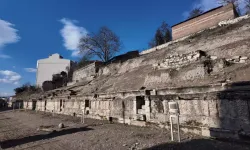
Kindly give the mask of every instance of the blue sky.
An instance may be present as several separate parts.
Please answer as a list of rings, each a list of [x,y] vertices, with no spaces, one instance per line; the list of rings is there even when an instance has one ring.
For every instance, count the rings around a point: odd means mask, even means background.
[[[80,37],[89,32],[96,32],[100,27],[105,25],[115,32],[122,40],[124,47],[120,53],[137,49],[141,50],[148,48],[147,44],[154,34],[157,27],[165,20],[170,26],[184,20],[189,10],[198,5],[202,4],[205,9],[209,9],[219,5],[212,0],[185,0],[181,1],[155,0],[65,0],[0,0],[0,95],[10,95],[14,93],[13,89],[27,82],[34,84],[36,80],[36,63],[38,59],[45,58],[54,53],[59,53],[66,58],[76,60],[80,58],[74,56],[77,51],[77,43]]]

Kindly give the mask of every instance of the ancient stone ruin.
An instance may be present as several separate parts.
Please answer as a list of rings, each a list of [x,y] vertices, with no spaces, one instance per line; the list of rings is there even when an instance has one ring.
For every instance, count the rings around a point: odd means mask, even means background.
[[[209,137],[222,137],[243,138],[250,133],[250,69],[249,55],[250,53],[250,25],[249,27],[250,19],[246,19],[236,23],[219,27],[202,32],[181,41],[172,43],[167,46],[152,52],[124,60],[102,65],[91,64],[75,72],[73,78],[76,82],[69,86],[38,94],[31,95],[21,98],[24,102],[23,108],[60,114],[64,114],[74,116],[82,116],[83,111],[85,117],[98,119],[109,120],[132,125],[145,126],[153,124],[163,128],[169,128],[169,102],[177,102],[179,107],[181,131],[190,132]]]

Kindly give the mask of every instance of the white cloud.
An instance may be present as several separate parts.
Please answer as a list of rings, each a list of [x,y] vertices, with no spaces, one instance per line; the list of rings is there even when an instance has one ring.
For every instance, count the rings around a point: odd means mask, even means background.
[[[32,68],[24,68],[24,70],[28,72],[35,73],[37,70],[38,69]]]
[[[17,33],[18,31],[18,30],[14,28],[14,24],[11,23],[7,21],[0,19],[0,51],[5,45],[18,42],[20,39],[20,38]],[[11,58],[10,56],[0,53],[0,58],[6,59],[7,58]]]
[[[0,19],[0,34],[1,32],[0,37],[0,47],[2,47],[7,44],[18,42],[20,39],[21,38],[17,35],[17,31],[19,31],[15,29],[13,24],[11,24],[11,23]]]
[[[64,25],[60,32],[64,42],[64,47],[68,50],[74,51],[72,52],[72,56],[78,56],[78,52],[79,52],[78,48],[79,42],[81,38],[82,37],[86,36],[88,32],[87,31],[84,27],[81,27],[76,25],[77,21],[64,18],[59,21]]]
[[[1,54],[0,53],[0,58],[6,59],[11,58],[9,55]]]
[[[78,50],[76,50],[72,52],[72,56],[74,57],[78,57],[82,55],[80,51]]]
[[[21,75],[18,74],[18,73],[8,70],[0,70],[0,83],[6,83],[15,84],[19,84],[20,78],[21,80]]]

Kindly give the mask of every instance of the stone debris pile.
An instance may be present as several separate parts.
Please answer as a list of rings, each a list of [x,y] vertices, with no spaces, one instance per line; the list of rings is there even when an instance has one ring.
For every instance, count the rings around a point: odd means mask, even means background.
[[[246,63],[246,62],[248,59],[248,57],[242,56],[234,56],[233,58],[227,59],[225,60],[232,63]]]
[[[222,26],[223,26],[237,23],[241,21],[249,18],[250,16],[249,15],[246,15],[233,19],[222,21],[217,25]]]
[[[175,55],[172,55],[165,58],[162,63],[155,64],[154,67],[159,69],[178,68],[184,66],[193,62],[199,61],[198,60],[203,56],[205,57],[206,56],[205,52],[204,52],[200,50],[192,52],[191,53]]]

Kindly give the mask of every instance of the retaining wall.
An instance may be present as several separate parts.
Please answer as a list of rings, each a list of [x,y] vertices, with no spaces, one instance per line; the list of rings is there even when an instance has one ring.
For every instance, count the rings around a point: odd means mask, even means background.
[[[81,116],[83,111],[85,112],[85,117],[99,119],[108,119],[111,117],[116,121],[133,125],[145,126],[153,123],[163,128],[169,128],[169,117],[168,102],[175,101],[179,104],[180,116],[181,130],[198,134],[203,136],[214,137],[224,137],[239,138],[243,135],[250,132],[250,95],[248,90],[250,85],[245,85],[240,83],[236,86],[235,84],[227,85],[226,84],[202,87],[194,87],[170,89],[147,90],[124,92],[88,95],[70,95],[52,96],[52,95],[36,101],[36,110],[75,116]],[[25,100],[24,105],[25,109],[32,109],[32,102],[31,100]]]

